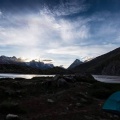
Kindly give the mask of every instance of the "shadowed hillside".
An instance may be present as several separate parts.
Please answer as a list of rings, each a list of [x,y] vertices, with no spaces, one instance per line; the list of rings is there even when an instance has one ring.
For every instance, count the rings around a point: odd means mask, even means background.
[[[13,73],[28,74],[65,74],[69,73],[66,69],[59,67],[54,67],[49,69],[43,70],[38,69],[27,66],[23,66],[14,64],[0,64],[0,73]]]
[[[29,74],[35,74],[42,73],[42,71],[37,69],[32,68],[27,66],[23,66],[12,64],[0,64],[0,73],[16,73]]]
[[[79,65],[83,63],[83,62],[78,59],[76,59],[68,68],[68,69],[72,69]]]
[[[43,70],[43,73],[48,74],[65,74],[69,73],[69,71],[63,68],[59,67],[55,67],[45,70]]]
[[[118,48],[110,52],[95,58],[95,59],[92,60],[88,62],[82,64],[78,66],[73,69],[72,70],[72,71],[77,72],[87,72],[95,74],[99,74],[112,75],[120,75],[120,48]]]

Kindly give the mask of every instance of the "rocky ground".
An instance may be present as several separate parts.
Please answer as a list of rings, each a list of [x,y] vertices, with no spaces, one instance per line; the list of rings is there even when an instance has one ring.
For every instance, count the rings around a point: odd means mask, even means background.
[[[98,82],[93,79],[91,75],[83,74],[85,75],[65,76],[60,76],[58,75],[53,78],[35,78],[28,80],[19,78],[15,79],[1,79],[0,82],[0,120],[6,120],[4,119],[11,120],[114,120],[118,120],[120,119],[118,115],[111,114],[106,112],[102,110],[102,106],[105,100],[114,92],[120,89],[120,85],[118,84],[107,84]]]

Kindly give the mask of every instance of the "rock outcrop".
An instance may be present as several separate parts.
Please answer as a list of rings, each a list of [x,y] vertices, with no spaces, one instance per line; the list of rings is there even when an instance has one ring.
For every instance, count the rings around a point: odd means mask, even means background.
[[[19,116],[14,114],[10,114],[6,115],[6,120],[20,120]]]

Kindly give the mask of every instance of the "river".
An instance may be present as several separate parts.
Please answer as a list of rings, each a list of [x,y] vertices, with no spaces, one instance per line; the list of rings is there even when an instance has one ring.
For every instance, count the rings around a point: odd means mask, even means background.
[[[0,76],[0,78],[14,78],[12,79],[17,78],[21,78],[30,79],[34,77],[53,77],[56,75],[43,75],[29,74],[10,74],[6,73],[8,74],[5,73],[1,73]],[[101,75],[91,75],[93,76],[95,80],[106,83],[120,83],[120,76],[115,76]]]
[[[0,78],[14,78],[12,79],[17,78],[21,78],[30,79],[34,77],[54,77],[56,75],[43,75],[29,74],[10,74],[2,73],[1,75],[0,73]]]
[[[91,75],[93,76],[95,80],[106,83],[120,83],[120,76],[115,76],[101,75]]]

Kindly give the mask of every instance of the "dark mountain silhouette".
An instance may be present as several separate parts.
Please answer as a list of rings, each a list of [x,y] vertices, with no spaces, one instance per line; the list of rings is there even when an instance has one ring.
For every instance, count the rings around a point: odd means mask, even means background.
[[[46,64],[43,62],[33,60],[29,62],[26,62],[24,61],[20,58],[16,58],[15,56],[11,57],[4,56],[0,56],[0,64],[13,64],[21,66],[31,67],[37,69],[43,70],[46,69],[52,68],[55,66],[52,64]]]
[[[20,58],[18,63],[18,59],[15,58],[17,57],[9,57],[1,56],[0,59],[0,72],[3,73],[25,73],[34,74],[32,73],[39,74],[62,74],[79,73],[85,73],[85,72],[93,74],[97,74],[112,75],[120,75],[120,48],[118,48],[110,52],[95,58],[90,61],[86,62],[83,63],[77,66],[67,70],[63,68],[59,67],[50,67],[52,66],[50,65],[47,66],[51,66],[46,69],[39,69],[39,68],[42,64],[44,67],[44,63],[41,62],[31,61],[31,63],[26,63],[22,61]],[[75,63],[79,63],[77,59],[75,62]],[[38,67],[35,67],[36,66]]]
[[[54,65],[52,64],[46,64],[43,62],[33,60],[29,62],[24,62],[22,59],[18,58],[14,57],[16,56],[10,57],[4,56],[0,56],[0,73],[14,73],[29,74],[64,74],[68,73],[65,71],[67,70],[61,67],[54,67]]]
[[[72,69],[79,65],[83,63],[83,62],[78,59],[76,59],[68,68],[68,69]]]
[[[27,66],[23,66],[14,64],[0,64],[0,73],[15,73],[28,74],[42,74],[42,70],[32,68]]]
[[[59,67],[55,67],[43,70],[38,69],[27,66],[25,66],[14,64],[0,64],[0,73],[12,73],[27,74],[68,74],[69,73],[66,69]]]
[[[43,70],[43,73],[48,74],[66,74],[71,73],[69,71],[64,68],[60,67],[56,66],[58,67],[54,67],[49,69]]]
[[[86,72],[94,74],[98,74],[111,75],[120,75],[120,47],[110,52],[95,58],[95,59],[92,60],[82,64],[78,66],[71,70],[77,73],[82,72]]]
[[[27,65],[33,68],[41,69],[42,70],[52,68],[55,66],[52,64],[46,64],[43,62],[33,60],[31,61],[26,63]]]

